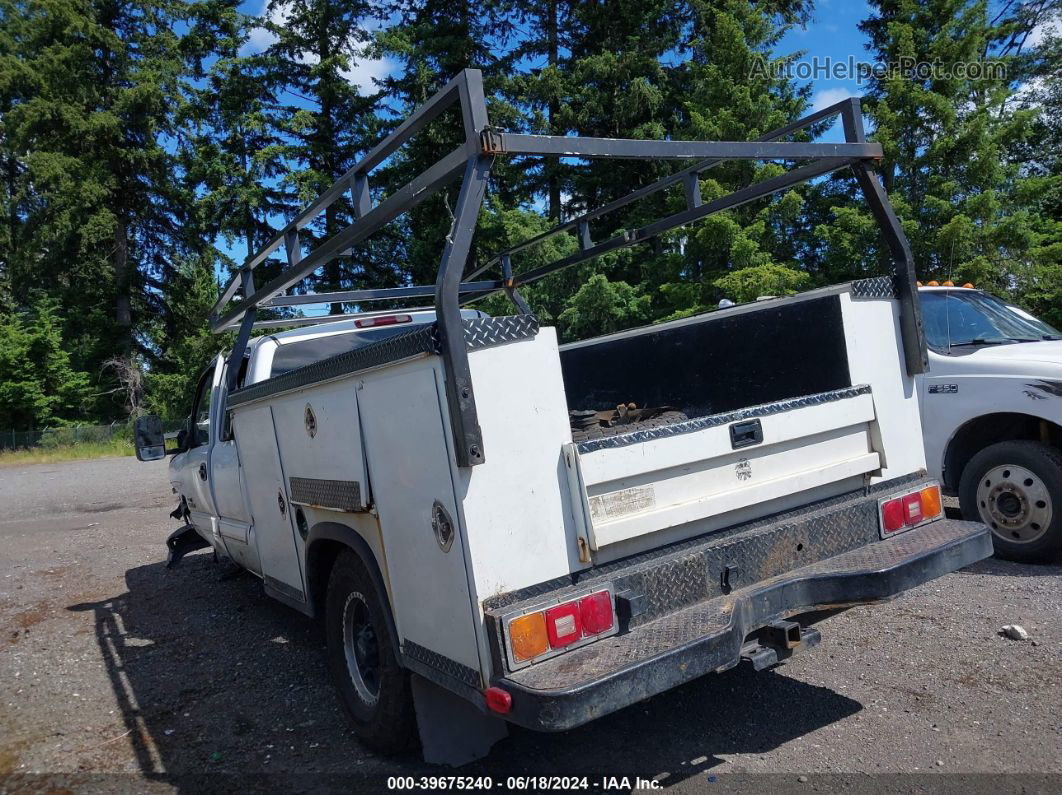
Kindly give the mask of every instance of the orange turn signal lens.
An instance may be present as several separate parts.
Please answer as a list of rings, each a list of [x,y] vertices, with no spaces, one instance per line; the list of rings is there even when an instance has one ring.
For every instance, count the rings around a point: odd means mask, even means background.
[[[525,661],[544,653],[549,649],[546,621],[544,612],[535,612],[512,620],[509,625],[509,633],[511,648],[516,661]]]
[[[972,283],[967,282],[962,285],[963,288],[972,289],[975,287]]]
[[[923,520],[939,516],[942,511],[942,503],[940,487],[935,485],[922,489],[919,493]]]
[[[934,287],[939,286],[939,282],[935,280],[931,280],[927,282],[927,286],[929,286]]]

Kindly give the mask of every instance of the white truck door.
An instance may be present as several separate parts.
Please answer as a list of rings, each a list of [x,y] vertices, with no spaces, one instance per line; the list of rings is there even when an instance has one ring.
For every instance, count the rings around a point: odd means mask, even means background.
[[[305,588],[285,479],[278,448],[272,407],[266,403],[239,408],[233,415],[233,424],[251,516],[253,538],[257,549],[264,585],[274,594],[296,602],[305,602]]]
[[[967,395],[960,393],[959,381],[951,370],[949,359],[930,349],[929,354],[930,367],[928,372],[917,377],[927,469],[931,477],[942,478],[944,451],[960,416],[957,405],[967,399]]]
[[[180,470],[181,491],[188,507],[192,522],[199,530],[213,534],[212,520],[215,515],[215,506],[209,481],[210,471],[210,457],[215,439],[215,427],[211,421],[216,402],[222,370],[222,358],[218,357],[201,378],[192,410],[187,451],[183,454]]]

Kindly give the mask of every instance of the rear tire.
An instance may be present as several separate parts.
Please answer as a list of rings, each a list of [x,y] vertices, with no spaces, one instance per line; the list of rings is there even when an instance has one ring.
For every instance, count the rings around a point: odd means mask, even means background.
[[[1059,451],[1043,443],[1030,441],[1006,441],[986,447],[974,456],[963,470],[959,489],[960,505],[965,519],[984,522],[992,530],[995,553],[998,557],[1019,562],[1044,562],[1057,557],[1062,550],[1062,456]]]
[[[362,559],[351,550],[343,550],[332,567],[327,589],[325,613],[328,664],[341,701],[361,742],[373,750],[383,754],[401,753],[415,747],[417,736],[409,673],[400,667],[394,653],[395,646],[386,605]]]

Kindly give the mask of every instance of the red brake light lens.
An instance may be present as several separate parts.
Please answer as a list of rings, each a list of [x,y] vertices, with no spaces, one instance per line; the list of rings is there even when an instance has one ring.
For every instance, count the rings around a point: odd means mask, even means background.
[[[894,532],[901,529],[905,526],[903,500],[898,498],[883,503],[881,509],[883,528],[886,533]]]
[[[547,634],[550,646],[555,649],[567,646],[579,640],[582,636],[582,626],[579,607],[577,603],[571,602],[545,610]]]
[[[916,492],[915,493],[906,495],[901,498],[903,506],[904,522],[907,525],[914,525],[919,523],[923,518],[921,498],[920,493]]]
[[[413,319],[407,314],[401,314],[399,315],[388,315],[359,319],[354,322],[357,328],[368,328],[386,326],[409,322]]]
[[[579,599],[579,610],[584,635],[598,634],[612,628],[614,621],[613,608],[611,594],[607,591],[600,591]]]

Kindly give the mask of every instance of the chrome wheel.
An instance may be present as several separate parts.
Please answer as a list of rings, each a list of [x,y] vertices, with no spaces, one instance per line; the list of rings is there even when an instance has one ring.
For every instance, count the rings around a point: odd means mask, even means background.
[[[1052,521],[1053,509],[1049,491],[1043,480],[1033,471],[1017,465],[1001,465],[988,470],[981,478],[976,491],[977,506],[982,519],[992,530],[995,535],[1012,543],[1029,543],[1037,540],[1046,532]]]
[[[380,696],[380,659],[377,635],[371,621],[371,615],[364,597],[359,592],[352,592],[348,596],[344,605],[342,621],[344,649],[348,671],[352,683],[360,699],[368,706],[374,706]]]

